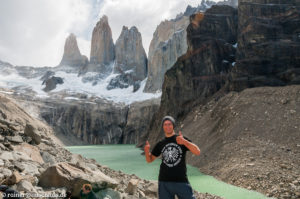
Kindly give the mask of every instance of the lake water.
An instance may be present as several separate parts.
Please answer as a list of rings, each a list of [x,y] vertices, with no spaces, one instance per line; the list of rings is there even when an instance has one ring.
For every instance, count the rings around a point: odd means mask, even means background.
[[[80,154],[87,158],[92,158],[96,160],[99,164],[107,166],[115,170],[119,170],[125,173],[130,174],[134,174],[138,176],[143,179],[152,180],[157,180],[158,178],[159,167],[161,160],[157,158],[153,163],[148,163],[145,161],[145,157],[141,155],[142,151],[133,145],[91,145],[87,146],[71,146],[66,148],[73,153]],[[214,178],[214,177],[202,174],[197,168],[188,165],[187,172],[189,180],[193,188],[194,189],[200,192],[205,193],[205,192],[220,196],[227,199],[266,199],[267,197],[260,193],[241,188],[225,183]]]

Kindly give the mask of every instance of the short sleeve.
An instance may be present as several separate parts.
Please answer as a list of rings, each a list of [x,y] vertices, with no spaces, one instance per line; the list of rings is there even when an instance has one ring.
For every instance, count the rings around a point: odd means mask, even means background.
[[[183,135],[184,139],[185,139],[189,141],[190,142],[192,142],[190,139],[184,136]]]
[[[155,146],[151,152],[151,154],[157,157],[160,156],[161,152],[161,144],[159,141]]]
[[[190,142],[192,143],[192,141],[188,138],[184,136],[183,135],[184,139],[185,139]],[[185,146],[184,147],[186,151],[188,151],[190,150]]]

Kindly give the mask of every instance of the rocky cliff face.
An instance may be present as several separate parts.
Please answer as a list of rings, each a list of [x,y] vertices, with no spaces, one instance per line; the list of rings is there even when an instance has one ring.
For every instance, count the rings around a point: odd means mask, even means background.
[[[66,137],[74,137],[81,140],[85,143],[96,144],[106,144],[110,143],[121,144],[122,142],[122,129],[126,124],[126,120],[128,109],[121,107],[116,107],[111,104],[107,104],[103,103],[97,105],[89,103],[63,102],[58,103],[54,101],[52,102],[47,102],[45,109],[41,110],[42,114],[41,116],[47,121],[47,123],[54,127],[55,130]],[[48,107],[53,107],[49,110]]]
[[[148,56],[148,77],[144,92],[154,92],[162,89],[162,86],[165,72],[172,67],[180,56],[186,53],[187,50],[186,29],[190,22],[188,17],[193,14],[199,12],[205,12],[207,9],[216,4],[216,2],[212,1],[208,1],[202,0],[200,5],[198,7],[194,7],[188,6],[185,11],[185,12],[177,15],[176,18],[171,20],[162,22],[157,28],[153,35],[153,38],[150,44]],[[218,2],[219,5],[224,5],[237,6],[237,0],[226,1]]]
[[[162,117],[167,114],[172,115],[176,118],[179,118],[191,110],[193,103],[198,103],[204,100],[222,88],[226,81],[227,75],[231,68],[231,64],[234,60],[235,49],[232,45],[236,43],[237,23],[237,10],[228,6],[214,6],[203,14],[201,13],[190,16],[191,22],[187,29],[187,38],[189,46],[187,53],[179,58],[172,68],[166,72],[164,79],[163,90],[160,109],[153,119],[150,125],[149,136],[149,140],[154,143],[162,137],[161,126],[160,122]]]
[[[112,33],[109,25],[107,16],[104,15],[96,25],[96,26],[93,31],[91,44],[90,63],[88,66],[83,68],[81,72],[81,73],[90,72],[95,72],[106,73],[110,72],[111,68],[113,68],[109,65],[114,61],[115,57],[115,53],[114,44],[112,38]]]
[[[151,120],[153,116],[157,111],[159,107],[160,103],[160,99],[151,99],[153,100],[149,100],[141,102],[137,102],[130,105],[128,112],[126,125],[124,129],[124,134],[123,143],[139,143],[147,133],[149,126]]]
[[[120,73],[121,74],[125,73],[129,71],[134,75],[134,79],[139,80],[143,80],[147,75],[147,59],[145,51],[142,44],[142,38],[140,33],[136,27],[132,27],[129,29],[126,27],[124,25],[121,33],[115,45],[116,51],[115,67],[114,69],[116,73]]]
[[[154,92],[161,89],[163,81],[163,77],[166,71],[173,66],[176,61],[178,57],[185,53],[187,49],[186,34],[185,30],[189,23],[189,20],[187,16],[183,16],[177,21],[173,20],[167,21],[162,22],[157,28],[153,35],[149,48],[148,59],[148,77],[144,92]]]
[[[61,101],[49,100],[40,106],[41,117],[45,119],[49,125],[53,127],[57,133],[57,135],[66,145],[71,145],[79,143],[94,144],[134,144],[139,142],[140,137],[144,135],[147,130],[150,121],[153,115],[157,111],[159,104],[159,99],[134,103],[129,106],[120,105],[103,101],[89,102],[85,100],[81,102],[75,101]]]
[[[88,62],[88,60],[86,56],[82,56],[79,50],[77,43],[76,37],[74,34],[70,34],[66,40],[64,48],[64,52],[63,57],[60,63],[60,65],[65,65],[77,67],[81,67],[85,66]]]
[[[194,7],[188,6],[184,13],[177,15],[175,19],[171,20],[166,20],[160,23],[157,27],[154,33],[149,47],[148,60],[148,79],[144,91],[147,92],[154,92],[158,90],[161,90],[165,72],[173,66],[176,61],[181,55],[185,54],[187,50],[186,29],[189,24],[189,16],[197,12],[206,10],[207,6],[203,0],[198,7]]]
[[[107,88],[109,89],[118,88],[126,88],[129,86],[134,85],[139,86],[140,81],[146,78],[147,74],[147,57],[144,49],[142,43],[142,38],[140,33],[136,27],[132,27],[129,29],[126,27],[124,25],[121,34],[116,42],[115,49],[116,56],[114,68],[114,72],[119,75],[112,79]]]
[[[231,89],[236,90],[241,90],[248,87],[265,86],[277,86],[291,84],[300,84],[300,40],[299,33],[300,3],[294,0],[288,1],[262,0],[259,1],[239,0],[239,32],[238,39],[237,62],[232,71],[232,85]]]

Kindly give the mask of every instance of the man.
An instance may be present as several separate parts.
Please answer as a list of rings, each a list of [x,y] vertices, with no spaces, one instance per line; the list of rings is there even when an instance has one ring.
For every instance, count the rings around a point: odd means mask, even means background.
[[[173,117],[169,116],[165,116],[162,121],[163,130],[165,134],[165,138],[157,143],[151,152],[149,152],[150,148],[150,144],[147,140],[144,148],[146,160],[148,163],[153,162],[156,158],[162,154],[162,161],[160,166],[159,179],[159,186],[158,191],[160,199],[174,199],[176,194],[179,199],[195,199],[193,192],[188,180],[186,173],[186,165],[185,161],[186,151],[190,151],[196,155],[200,155],[200,149],[187,138],[182,136],[181,130],[177,136],[174,131],[175,121]]]
[[[91,184],[84,184],[81,191],[80,190],[80,194],[81,198],[86,199],[98,199],[98,198],[94,192],[93,193]]]

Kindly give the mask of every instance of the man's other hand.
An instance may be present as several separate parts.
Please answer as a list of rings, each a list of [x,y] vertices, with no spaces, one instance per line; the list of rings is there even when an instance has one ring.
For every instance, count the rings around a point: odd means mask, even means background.
[[[145,145],[144,148],[145,154],[146,152],[149,153],[150,147],[150,145],[148,141],[147,140]]]
[[[181,131],[179,131],[179,136],[176,137],[176,140],[177,144],[184,145],[186,141],[183,136]]]

